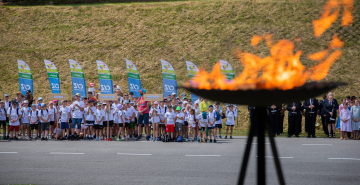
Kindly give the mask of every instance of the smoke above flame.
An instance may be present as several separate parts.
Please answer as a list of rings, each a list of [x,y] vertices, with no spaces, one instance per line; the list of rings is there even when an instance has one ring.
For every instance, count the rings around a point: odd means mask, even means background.
[[[300,61],[302,51],[294,52],[295,46],[292,41],[284,39],[280,40],[273,45],[272,34],[262,36],[254,35],[251,40],[251,45],[255,47],[264,40],[270,51],[270,56],[263,58],[251,53],[236,50],[235,53],[240,62],[244,67],[243,72],[232,80],[228,80],[221,72],[220,62],[215,65],[210,73],[207,72],[203,69],[199,69],[199,72],[185,86],[194,88],[203,89],[237,90],[246,89],[276,89],[285,90],[304,85],[308,79],[318,81],[324,79],[327,75],[330,68],[342,55],[341,49],[344,44],[335,34],[327,49],[307,56],[310,60],[319,62],[318,64],[307,69]],[[353,23],[353,18],[351,12],[353,8],[353,0],[329,0],[326,4],[323,12],[320,18],[313,21],[314,35],[318,39],[338,18],[341,8],[344,9],[341,22],[342,26],[347,26]],[[295,41],[299,42],[302,40],[298,38]]]

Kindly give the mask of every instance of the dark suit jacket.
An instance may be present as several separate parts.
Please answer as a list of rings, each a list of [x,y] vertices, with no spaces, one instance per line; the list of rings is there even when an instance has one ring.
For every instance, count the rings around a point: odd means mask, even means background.
[[[323,112],[323,101],[325,100],[320,100],[319,102],[318,115],[324,116],[322,115],[324,115]]]
[[[277,107],[274,109],[272,109],[271,106],[267,106],[267,108],[269,112],[269,116],[274,116],[272,115],[276,116],[280,116],[280,112],[282,107],[281,105],[274,105]],[[271,112],[274,110],[276,110],[276,112]]]
[[[329,114],[332,110],[333,114],[332,118],[336,118],[337,116],[337,111],[339,108],[339,107],[338,103],[336,99],[333,99],[332,103],[331,105],[328,99],[325,99],[323,102],[323,116],[324,114],[328,117],[330,117],[330,114]]]
[[[289,111],[288,116],[303,116],[299,113],[304,109],[302,107],[302,103],[300,102],[295,102],[296,110],[294,111],[292,110],[293,104],[294,103],[288,103],[287,106],[287,110]],[[293,112],[296,112],[296,114],[291,113]]]
[[[249,114],[250,118],[252,118],[253,112],[255,107],[250,105],[248,107],[249,112],[250,110]]]
[[[315,113],[311,116],[316,116],[319,108],[319,104],[317,99],[314,98],[312,101],[312,103],[314,106],[315,107],[311,110],[312,109],[308,107],[312,104],[310,104],[310,99],[306,100],[303,105],[303,108],[306,110],[305,115],[305,116],[309,116],[310,115],[309,112],[313,112]]]

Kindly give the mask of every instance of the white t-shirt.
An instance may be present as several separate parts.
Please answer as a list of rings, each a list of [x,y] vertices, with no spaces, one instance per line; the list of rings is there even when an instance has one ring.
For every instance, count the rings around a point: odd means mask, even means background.
[[[5,105],[4,106],[7,111],[8,109],[11,105],[10,101],[6,102],[5,100],[4,103]]]
[[[95,122],[95,124],[98,125],[103,125],[103,121],[102,120],[99,124],[97,121],[97,120],[101,120],[105,115],[105,111],[104,110],[100,110],[96,109],[95,114],[95,119],[96,117]]]
[[[150,117],[155,110],[157,112],[154,113],[154,117],[152,117],[150,118],[153,123],[159,123],[160,121],[160,117],[155,115],[157,114],[161,115],[158,113],[160,113],[160,109],[156,108],[154,108],[156,109],[152,108],[149,113]]]
[[[69,116],[68,113],[72,110],[68,107],[65,107],[65,109],[62,105],[60,108],[60,111],[61,115],[60,113],[61,122],[65,122],[67,121]]]
[[[22,107],[21,110],[23,110],[22,114],[22,118],[21,119],[23,123],[30,123],[29,115],[29,111],[32,109],[29,107],[28,108]]]
[[[174,115],[176,116],[177,115],[173,114],[173,112],[166,112],[165,115],[166,121],[167,119],[167,124],[170,125],[174,125],[174,117],[175,119]]]
[[[85,107],[85,105],[83,101],[74,101],[72,105],[71,106],[71,110],[74,106],[75,107],[73,112],[72,113],[72,118],[83,118],[83,111],[81,111],[79,107],[75,106],[76,104],[83,108]]]
[[[41,117],[43,118],[41,119],[47,120],[50,115],[49,112],[49,110],[47,109],[43,110],[38,110],[38,116]],[[40,119],[39,119],[41,123],[44,123],[44,121]]]
[[[123,118],[125,123],[130,123],[129,117],[130,118],[131,117],[129,109],[125,110],[123,110]]]
[[[109,112],[105,112],[105,116],[104,121],[108,121],[108,117],[109,119],[109,121],[113,121],[114,119],[113,112],[114,110],[112,105],[110,109],[110,114],[107,113]],[[109,118],[108,116],[109,114]],[[105,108],[106,110],[106,107]]]
[[[6,119],[6,113],[7,115],[6,111],[5,106],[4,108],[0,108],[0,121],[5,121]]]
[[[219,106],[219,111],[218,111],[220,115],[220,119],[216,121],[215,122],[215,124],[222,124],[221,113],[222,115],[222,111]],[[216,120],[216,113],[215,115],[215,120]],[[214,110],[215,112],[217,111],[215,110]]]
[[[209,122],[208,123],[208,127],[213,127],[215,126],[215,122],[212,126],[209,124],[214,122],[215,121],[216,121],[215,113],[214,109],[213,112],[209,112],[208,114],[208,118]]]
[[[160,119],[165,121],[164,118],[165,118],[165,114],[167,110],[167,109],[164,105],[163,109],[160,105],[159,107],[160,113]]]
[[[208,119],[203,119],[202,113],[200,113],[197,117],[197,118],[199,121],[201,127],[206,127],[207,122],[208,124]]]
[[[180,117],[175,120],[177,121],[175,122],[183,124],[184,122],[184,120],[178,119],[180,118],[184,118],[184,116],[183,112],[180,111],[180,113],[177,113],[176,116],[178,117]]]
[[[85,115],[86,121],[95,121],[95,117],[94,117],[96,110],[97,109],[93,106],[94,107],[89,107],[85,108]],[[89,110],[89,115],[88,113]],[[93,115],[92,113],[93,111]]]
[[[201,113],[200,111],[200,107],[198,106],[195,110],[195,115],[197,115]]]
[[[55,114],[57,114],[57,110],[55,106],[52,108],[49,107],[48,109],[49,113],[51,116],[49,121],[54,121],[55,119]]]
[[[29,116],[32,122],[36,121],[38,118],[38,112],[37,114],[38,110],[32,111],[34,110],[30,110],[29,112]],[[37,122],[34,124],[38,124],[38,120]]]
[[[226,111],[227,117],[226,125],[234,125],[235,123],[234,124],[235,111],[234,110],[232,111]]]
[[[124,118],[123,115],[123,111],[118,109],[115,109],[114,112],[114,123],[121,124],[119,123],[123,123]]]
[[[20,108],[15,108],[15,109],[12,107],[10,107],[7,112],[7,114],[11,115],[10,116],[9,121],[9,125],[14,126],[19,126],[20,124],[19,120],[15,122],[11,122],[10,120],[13,120],[18,119],[18,118],[21,114]],[[17,110],[19,111],[16,111]]]
[[[189,127],[193,127],[194,129],[195,125],[196,127],[194,119],[194,115],[189,114],[187,117],[188,125]]]
[[[131,121],[135,121],[136,113],[136,111],[134,107],[133,106],[129,106],[131,107],[127,109],[131,111],[129,112],[131,117],[132,115],[133,117],[133,113],[135,113],[135,117],[132,118]]]

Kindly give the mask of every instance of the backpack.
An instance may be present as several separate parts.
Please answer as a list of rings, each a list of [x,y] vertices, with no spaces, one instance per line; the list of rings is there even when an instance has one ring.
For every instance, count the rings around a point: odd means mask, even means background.
[[[31,116],[33,112],[33,111],[31,109],[30,114]],[[38,110],[36,110],[36,114],[38,117]]]
[[[219,112],[217,110],[216,112],[216,121],[219,121],[221,117]]]
[[[19,108],[16,108],[16,113],[19,117],[19,112],[18,114]],[[12,111],[12,105],[10,108],[10,115]]]
[[[183,142],[183,137],[179,135],[178,136],[176,142]]]
[[[43,110],[41,110],[41,114],[43,115]],[[48,113],[48,109],[45,109],[47,113]]]

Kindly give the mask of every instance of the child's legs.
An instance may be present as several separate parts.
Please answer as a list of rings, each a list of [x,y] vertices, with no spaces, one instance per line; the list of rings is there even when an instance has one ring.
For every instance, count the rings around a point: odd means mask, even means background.
[[[232,136],[234,127],[232,125],[231,128],[230,136]]]
[[[227,126],[226,131],[226,137],[228,135],[229,127],[230,126]]]

